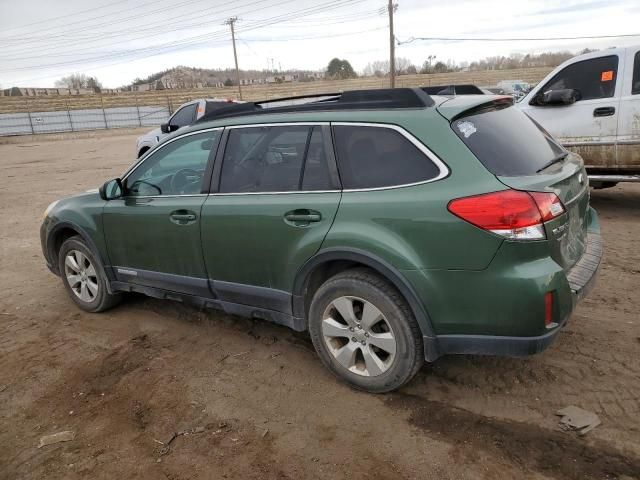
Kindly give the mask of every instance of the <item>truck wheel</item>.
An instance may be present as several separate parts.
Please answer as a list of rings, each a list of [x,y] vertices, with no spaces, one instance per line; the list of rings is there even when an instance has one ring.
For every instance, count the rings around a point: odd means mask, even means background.
[[[309,329],[314,346],[324,365],[335,375],[355,388],[374,393],[388,392],[397,389],[413,378],[423,364],[424,358],[421,332],[410,309],[401,294],[388,282],[367,269],[352,269],[339,274],[326,281],[316,292],[311,303],[309,314]]]
[[[110,294],[107,290],[107,279],[102,265],[80,236],[74,236],[63,242],[58,254],[59,269],[63,283],[71,298],[79,307],[88,312],[100,312],[113,307],[121,300],[121,294]]]

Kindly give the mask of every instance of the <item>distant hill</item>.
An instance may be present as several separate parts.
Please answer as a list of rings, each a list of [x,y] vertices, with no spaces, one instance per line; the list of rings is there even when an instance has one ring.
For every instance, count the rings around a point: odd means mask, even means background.
[[[178,66],[173,68],[152,74],[145,78],[137,78],[129,85],[122,88],[126,89],[146,84],[152,84],[154,89],[162,89],[215,87],[224,85],[229,86],[237,84],[235,69],[207,69],[183,66]],[[245,80],[254,80],[295,75],[302,80],[308,76],[317,78],[318,72],[299,70],[269,71],[247,70],[240,70],[240,79]]]

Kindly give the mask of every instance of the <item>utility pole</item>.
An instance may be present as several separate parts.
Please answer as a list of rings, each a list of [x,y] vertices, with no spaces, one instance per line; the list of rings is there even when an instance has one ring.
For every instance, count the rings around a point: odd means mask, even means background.
[[[230,18],[224,23],[230,25],[232,37],[233,49],[235,65],[237,81],[239,94],[239,99],[242,100],[242,93],[238,63],[236,49],[235,38],[234,25],[237,20],[237,16],[230,17]]]
[[[390,44],[390,87],[395,89],[395,42],[394,29],[393,16],[394,10],[398,5],[394,5],[393,0],[389,0],[388,5],[389,22]]]

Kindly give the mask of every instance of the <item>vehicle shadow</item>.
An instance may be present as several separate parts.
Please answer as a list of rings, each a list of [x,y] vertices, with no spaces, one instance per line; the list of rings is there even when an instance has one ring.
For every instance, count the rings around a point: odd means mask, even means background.
[[[615,187],[604,189],[591,189],[591,195],[590,204],[598,211],[604,213],[637,213],[640,209],[640,183],[629,183],[625,184],[619,184]]]

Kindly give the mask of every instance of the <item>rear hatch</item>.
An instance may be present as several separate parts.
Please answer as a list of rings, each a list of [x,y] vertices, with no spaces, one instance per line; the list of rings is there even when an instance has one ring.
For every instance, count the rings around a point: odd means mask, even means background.
[[[459,101],[445,102],[438,107],[438,111],[451,122],[452,129],[484,166],[505,185],[515,190],[531,192],[552,192],[559,198],[565,209],[565,213],[545,223],[545,231],[553,259],[567,271],[579,260],[585,249],[587,230],[589,199],[588,179],[581,157],[566,150],[548,134],[545,129],[521,111],[512,107],[512,101],[502,97],[490,97],[490,102],[478,102],[474,105],[465,104]]]

